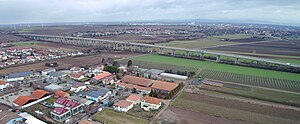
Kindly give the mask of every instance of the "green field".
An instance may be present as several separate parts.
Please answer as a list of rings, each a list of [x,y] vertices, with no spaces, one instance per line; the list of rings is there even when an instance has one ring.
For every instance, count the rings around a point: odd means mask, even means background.
[[[142,67],[148,68],[167,69],[181,70],[196,71],[201,75],[208,78],[226,81],[239,83],[265,87],[287,90],[293,91],[300,92],[300,74],[284,72],[269,70],[247,67],[231,65],[207,61],[202,61],[178,58],[166,56],[154,55],[144,55],[146,56],[141,56],[133,58],[133,63]],[[124,60],[125,63],[128,60]]]
[[[25,42],[11,42],[11,44],[18,46],[29,46],[36,45],[43,44],[43,42],[35,41],[27,41]]]
[[[181,108],[185,109],[199,112],[209,114],[214,116],[226,118],[232,120],[236,120],[243,121],[247,123],[273,124],[276,123],[276,124],[285,123],[297,123],[298,120],[299,122],[299,115],[295,114],[298,113],[293,111],[288,111],[281,109],[274,108],[270,107],[260,106],[236,101],[228,100],[201,95],[195,94],[191,94],[184,92],[178,96],[171,105]]]
[[[184,41],[173,41],[165,43],[158,43],[155,45],[170,46],[182,48],[186,48],[195,49],[211,47],[223,45],[228,45],[239,44],[236,42],[220,41],[219,39],[211,38],[207,38],[203,39],[196,40]]]
[[[232,95],[255,99],[260,100],[272,102],[289,105],[296,106],[300,107],[300,94],[293,93],[283,92],[272,90],[260,88],[251,87],[241,86],[240,85],[223,83],[225,85],[222,87],[218,87],[206,85],[202,85],[201,88],[202,89],[214,92],[222,93]]]
[[[106,109],[101,112],[99,112],[92,118],[99,121],[105,121],[109,123],[110,124],[118,124],[122,123],[131,124],[147,124],[148,122],[148,120],[143,119],[132,116],[125,113],[120,112],[116,112],[112,110]]]

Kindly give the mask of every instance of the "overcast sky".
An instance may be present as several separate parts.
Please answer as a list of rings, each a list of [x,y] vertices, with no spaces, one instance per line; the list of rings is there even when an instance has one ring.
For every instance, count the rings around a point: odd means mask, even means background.
[[[92,22],[123,21],[155,20],[158,19],[194,19],[198,18],[203,19],[232,20],[257,20],[270,21],[285,24],[300,24],[300,0],[0,0],[0,24],[25,23],[36,23],[59,22]]]

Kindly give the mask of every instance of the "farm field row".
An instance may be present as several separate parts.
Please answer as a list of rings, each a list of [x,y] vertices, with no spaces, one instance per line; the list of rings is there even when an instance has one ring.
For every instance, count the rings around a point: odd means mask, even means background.
[[[261,100],[265,101],[278,103],[287,105],[296,106],[300,107],[300,94],[293,93],[283,92],[272,90],[260,88],[253,87],[243,86],[236,84],[232,84],[224,83],[223,81],[224,86],[222,87],[218,87],[206,85],[202,85],[200,89],[218,93],[231,95],[254,99]]]
[[[247,123],[260,123],[264,124],[273,123],[295,123],[299,121],[299,116],[296,111],[276,108],[271,107],[263,105],[257,105],[241,102],[226,99],[222,99],[208,96],[204,95],[194,94],[184,92],[178,96],[172,104],[173,106],[177,107],[191,110],[208,114],[229,119],[232,120],[236,120],[243,121]]]
[[[299,92],[300,86],[300,74],[284,72],[276,71],[247,67],[231,65],[224,64],[207,61],[202,61],[171,57],[167,56],[153,55],[144,55],[146,56],[141,56],[133,58],[133,63],[140,66],[145,68],[168,69],[174,69],[173,71],[175,72],[179,70],[190,71],[196,71],[200,69],[199,74],[207,78],[226,81],[251,85],[279,89]],[[124,63],[128,60],[124,60],[123,63]]]

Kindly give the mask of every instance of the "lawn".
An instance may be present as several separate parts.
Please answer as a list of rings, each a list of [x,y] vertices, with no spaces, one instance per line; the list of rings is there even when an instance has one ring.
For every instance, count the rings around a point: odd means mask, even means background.
[[[53,105],[54,103],[57,99],[53,97],[51,97],[45,101]]]
[[[109,123],[110,124],[118,124],[122,123],[131,124],[147,124],[148,122],[148,120],[143,119],[132,116],[122,112],[117,112],[112,110],[106,109],[101,112],[98,112],[93,118],[93,119],[101,121],[105,121]]]
[[[245,88],[241,88],[236,86],[237,85],[225,84],[224,83],[224,87],[219,87],[204,85],[201,86],[201,89],[217,92],[232,95],[241,96],[243,97],[256,99],[266,101],[279,103],[289,105],[296,106],[300,107],[300,94],[291,93],[283,92],[272,90],[260,88],[249,87],[248,86],[249,90],[245,90]]]
[[[25,42],[11,42],[11,44],[13,44],[17,46],[29,46],[42,44],[45,42],[33,41],[27,41]]]
[[[194,95],[184,92],[178,96],[172,104],[172,105],[177,107],[208,114],[215,116],[226,118],[232,120],[237,120],[244,121],[248,123],[260,123],[264,124],[273,123],[296,123],[298,119],[297,120],[298,115],[294,115],[293,117],[285,115],[281,117],[281,114],[295,114],[295,112],[283,110],[278,110],[274,108],[270,109],[270,107],[263,108],[265,107],[263,106],[257,106],[258,108],[257,109],[255,105],[234,101],[227,100],[216,98],[211,98],[206,96],[198,95],[198,97],[195,93]]]

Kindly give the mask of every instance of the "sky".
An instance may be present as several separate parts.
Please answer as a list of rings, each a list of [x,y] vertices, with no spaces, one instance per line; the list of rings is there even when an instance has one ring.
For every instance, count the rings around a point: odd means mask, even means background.
[[[280,24],[300,24],[300,0],[0,0],[0,24],[36,23],[74,22],[106,22],[115,21],[119,22],[130,21],[156,20],[165,19],[173,19],[177,20],[184,19],[202,19],[225,20],[256,20],[270,22],[274,22]]]

